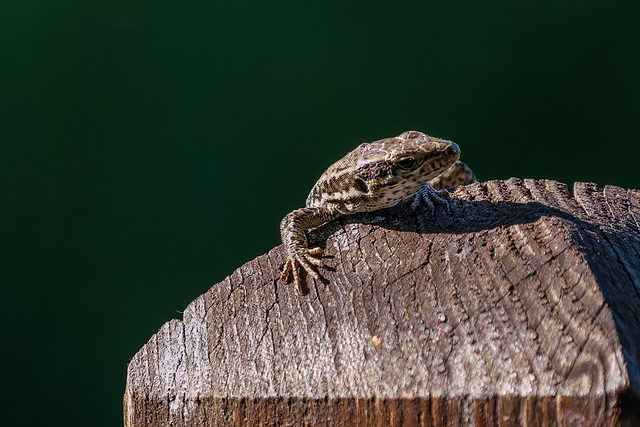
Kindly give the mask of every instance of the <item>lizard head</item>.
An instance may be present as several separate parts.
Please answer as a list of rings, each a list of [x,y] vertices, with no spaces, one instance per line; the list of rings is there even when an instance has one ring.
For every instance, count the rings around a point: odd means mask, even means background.
[[[402,176],[406,179],[412,176],[418,177],[425,182],[439,175],[454,164],[460,158],[460,149],[454,142],[429,136],[417,131],[407,131],[395,138],[397,141],[394,147],[393,144],[389,153],[388,160],[393,166],[397,175]]]
[[[395,137],[362,144],[330,167],[321,177],[312,190],[307,200],[307,207],[313,207],[334,204],[340,212],[345,213],[374,210],[391,206],[415,192],[433,178],[439,175],[453,165],[460,156],[460,148],[453,142],[429,136],[417,131],[409,131]]]
[[[357,170],[356,175],[371,183],[386,187],[394,187],[399,186],[409,191],[414,187],[419,188],[425,184],[431,179],[439,175],[455,163],[460,155],[460,149],[454,142],[432,137],[416,131],[408,131],[394,138],[390,138],[368,143],[366,149],[362,150],[357,162]]]

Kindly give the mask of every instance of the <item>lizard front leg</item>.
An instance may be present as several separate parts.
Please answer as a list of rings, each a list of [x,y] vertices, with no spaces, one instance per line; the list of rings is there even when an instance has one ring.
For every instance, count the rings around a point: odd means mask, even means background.
[[[315,271],[314,266],[319,267],[323,265],[322,260],[317,257],[323,254],[322,249],[318,247],[309,249],[305,230],[316,228],[341,216],[340,212],[333,212],[323,206],[318,208],[303,208],[295,210],[284,217],[280,225],[280,229],[282,240],[286,248],[288,257],[282,273],[282,280],[286,281],[291,271],[293,272],[293,278],[296,285],[302,290],[299,268],[302,266],[308,274],[319,280],[319,274]]]
[[[434,202],[440,205],[445,206],[448,210],[449,206],[448,203],[450,198],[447,189],[437,190],[433,189],[429,184],[426,184],[413,194],[404,199],[404,204],[410,204],[410,208],[413,210],[417,209],[422,204],[426,204],[432,214],[435,212]]]

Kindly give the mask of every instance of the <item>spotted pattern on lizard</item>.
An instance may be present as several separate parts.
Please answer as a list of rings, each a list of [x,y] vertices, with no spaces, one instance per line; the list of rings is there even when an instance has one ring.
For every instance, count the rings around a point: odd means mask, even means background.
[[[403,200],[415,208],[424,202],[434,214],[436,204],[447,207],[449,195],[445,188],[478,181],[468,166],[459,161],[460,149],[454,142],[432,137],[417,131],[407,131],[395,137],[362,144],[328,168],[313,187],[306,201],[306,207],[294,210],[283,218],[280,226],[281,236],[287,252],[287,260],[282,273],[282,280],[286,281],[292,271],[295,284],[302,290],[300,266],[313,278],[320,279],[316,269],[323,266],[321,247],[309,248],[305,231],[319,227],[344,215],[376,210],[392,206]]]

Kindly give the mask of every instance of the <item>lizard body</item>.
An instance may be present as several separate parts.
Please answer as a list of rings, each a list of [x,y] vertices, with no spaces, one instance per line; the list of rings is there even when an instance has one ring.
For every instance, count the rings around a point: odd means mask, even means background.
[[[288,257],[282,273],[282,279],[286,281],[291,271],[295,282],[301,289],[300,266],[311,276],[318,280],[319,276],[314,267],[320,267],[324,264],[319,257],[323,253],[321,248],[309,249],[305,231],[319,227],[344,215],[376,210],[392,206],[403,200],[412,202],[412,209],[424,202],[434,213],[434,203],[448,206],[448,194],[444,188],[477,181],[470,168],[458,160],[461,151],[454,142],[428,136],[418,131],[407,131],[395,137],[362,144],[332,165],[324,172],[312,189],[303,208],[295,210],[284,217],[280,224],[281,237],[287,251]]]

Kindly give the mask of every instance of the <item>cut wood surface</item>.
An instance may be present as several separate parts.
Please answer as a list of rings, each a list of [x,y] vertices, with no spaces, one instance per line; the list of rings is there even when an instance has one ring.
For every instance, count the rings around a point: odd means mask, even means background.
[[[310,233],[311,245],[324,248],[326,268],[321,270],[322,282],[307,278],[306,294],[279,279],[286,255],[281,245],[244,265],[192,302],[183,313],[183,320],[169,320],[129,362],[124,400],[124,425],[442,425],[639,425],[640,355],[640,191],[608,186],[602,189],[591,183],[575,183],[573,198],[564,184],[549,180],[512,180],[477,183],[452,191],[450,210],[412,210],[403,206],[345,217]]]

